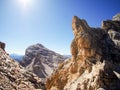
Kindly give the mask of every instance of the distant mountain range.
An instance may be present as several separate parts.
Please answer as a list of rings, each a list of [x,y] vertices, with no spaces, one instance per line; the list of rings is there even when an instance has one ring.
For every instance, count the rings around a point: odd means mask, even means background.
[[[15,60],[18,61],[22,61],[24,56],[24,55],[15,54],[14,52],[14,54],[10,54],[10,57]],[[61,55],[65,58],[70,58],[72,56],[70,55]]]
[[[15,60],[19,62],[20,61],[22,61],[24,55],[12,54],[10,54],[10,57]]]

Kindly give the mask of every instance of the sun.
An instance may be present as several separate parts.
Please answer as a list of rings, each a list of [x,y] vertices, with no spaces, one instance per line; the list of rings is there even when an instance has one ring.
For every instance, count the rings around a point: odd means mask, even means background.
[[[18,0],[18,3],[20,7],[23,14],[25,14],[30,10],[33,5],[33,0]]]
[[[31,0],[19,0],[20,4],[21,4],[25,7],[27,7],[30,3],[31,5]]]

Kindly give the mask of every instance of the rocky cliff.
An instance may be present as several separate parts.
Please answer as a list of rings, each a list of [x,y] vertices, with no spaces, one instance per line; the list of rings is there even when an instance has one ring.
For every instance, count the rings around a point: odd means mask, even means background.
[[[113,20],[115,21],[109,20],[105,21],[103,21],[102,26],[102,27],[109,35],[111,39],[115,44],[117,47],[118,48],[120,49],[120,21],[118,20]]]
[[[0,48],[0,90],[35,90],[35,89],[42,89],[42,90],[45,90],[44,84],[42,83],[42,80],[34,74],[33,73],[26,71],[21,65],[20,66],[18,62],[14,61],[12,58],[9,57],[9,55],[4,50],[5,49],[5,46],[2,46],[2,45],[6,45],[4,43],[0,43],[0,46],[1,46]],[[1,47],[4,47],[4,48],[1,48]]]
[[[64,58],[65,59],[62,55],[55,53],[55,52],[48,49],[42,45],[40,44],[37,44],[29,46],[26,50],[25,55],[22,62],[21,63],[27,70],[32,72],[36,74],[38,76],[42,78],[45,78],[51,75],[53,71],[57,68],[58,63],[63,62]]]
[[[60,64],[58,70],[47,80],[46,85],[47,90],[120,90],[120,44],[119,45],[120,39],[119,40],[120,34],[120,21],[116,21],[108,20],[103,22],[102,24],[102,28],[91,28],[87,23],[85,20],[80,19],[76,16],[74,16],[72,22],[72,27],[74,35],[74,38],[71,44],[71,51],[72,57],[64,62]]]

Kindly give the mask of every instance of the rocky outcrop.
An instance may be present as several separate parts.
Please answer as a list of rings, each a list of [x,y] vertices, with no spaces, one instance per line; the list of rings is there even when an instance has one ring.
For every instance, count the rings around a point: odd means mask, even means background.
[[[62,55],[58,54],[53,51],[50,50],[46,48],[42,45],[40,44],[35,44],[37,45],[32,45],[27,48],[25,54],[25,55],[22,62],[21,63],[27,70],[32,72],[36,74],[38,76],[42,78],[45,78],[51,75],[53,71],[57,68],[58,63],[63,62],[64,58],[65,59]]]
[[[115,21],[120,21],[120,13],[116,14],[115,17],[114,15],[112,20]]]
[[[1,42],[0,43],[0,48],[4,50],[5,52],[5,43]]]
[[[72,57],[64,62],[60,64],[58,70],[47,80],[46,85],[47,90],[119,90],[120,88],[120,50],[118,47],[118,46],[110,36],[109,31],[109,25],[107,26],[104,21],[103,24],[102,29],[100,28],[93,28],[89,27],[89,26],[85,20],[80,19],[76,16],[74,16],[72,22],[72,27],[75,38],[73,40],[71,44],[71,51]],[[111,23],[115,23],[114,26],[114,30],[118,31],[119,32],[120,31],[119,26],[119,21],[110,21]]]
[[[110,20],[104,21],[102,23],[102,28],[107,32],[108,32],[109,35],[113,42],[116,44],[117,48],[119,48],[120,50],[120,20],[116,19],[114,21]],[[120,19],[120,14],[119,17]],[[116,17],[117,19],[117,16]]]
[[[41,79],[34,74],[25,70],[19,63],[15,61],[11,58],[8,55],[1,47],[0,49],[0,90],[33,90],[38,89],[45,90],[45,86],[42,82],[42,79]]]

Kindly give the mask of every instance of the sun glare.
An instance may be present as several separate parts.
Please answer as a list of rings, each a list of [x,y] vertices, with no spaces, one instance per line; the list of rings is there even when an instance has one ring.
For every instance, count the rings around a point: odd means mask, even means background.
[[[31,0],[19,0],[20,4],[24,6],[22,7],[26,7],[31,4]]]
[[[29,0],[20,0],[20,3],[24,5],[25,6],[31,1]]]
[[[23,14],[29,13],[28,12],[33,4],[33,0],[18,0],[18,2]]]

